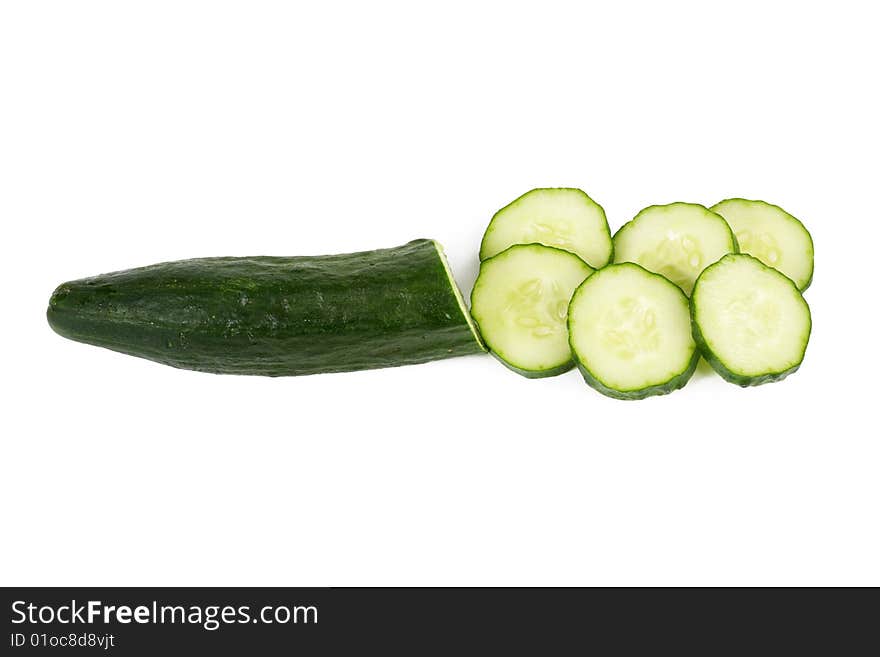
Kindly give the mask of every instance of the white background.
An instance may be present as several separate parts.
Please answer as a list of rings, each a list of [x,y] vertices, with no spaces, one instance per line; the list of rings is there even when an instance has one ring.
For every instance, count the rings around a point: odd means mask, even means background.
[[[880,448],[876,426],[878,205],[878,47],[871,3],[748,2],[720,3],[379,3],[153,2],[4,2],[0,8],[0,221],[2,225],[2,457],[0,461],[0,582],[9,585],[391,585],[880,584]],[[702,369],[684,391],[638,403],[608,400],[586,386],[576,372],[537,382],[518,377],[489,357],[470,357],[390,370],[284,379],[217,376],[181,371],[61,339],[44,322],[48,295],[63,280],[166,260],[209,255],[318,254],[394,246],[420,236],[441,240],[466,295],[474,280],[481,233],[495,209],[536,186],[580,186],[605,207],[613,231],[648,204],[684,200],[709,204],[733,195],[778,202],[808,225],[816,243],[816,277],[807,295],[814,317],[814,334],[801,372],[776,385],[740,390]]]

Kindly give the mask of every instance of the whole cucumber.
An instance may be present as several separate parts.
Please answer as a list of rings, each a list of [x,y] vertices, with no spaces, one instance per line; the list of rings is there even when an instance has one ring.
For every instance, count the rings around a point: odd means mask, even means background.
[[[59,286],[50,299],[47,315],[50,326],[64,337],[177,367],[213,373],[282,376],[359,370],[413,364],[485,351],[448,267],[440,245],[433,240],[419,239],[395,248],[336,255],[289,257],[218,257],[169,262],[67,282]]]

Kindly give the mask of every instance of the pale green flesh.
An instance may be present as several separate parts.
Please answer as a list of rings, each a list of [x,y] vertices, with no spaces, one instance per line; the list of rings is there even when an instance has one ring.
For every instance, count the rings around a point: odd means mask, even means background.
[[[797,367],[803,358],[811,328],[810,310],[804,299],[791,280],[749,255],[732,255],[726,257],[710,269],[700,279],[693,295],[694,320],[711,354],[729,371],[744,377],[758,377],[787,371]]]
[[[483,262],[472,293],[472,314],[479,327],[481,335],[491,351],[511,367],[524,372],[541,372],[558,370],[571,362],[566,323],[568,305],[572,294],[577,286],[594,271],[575,255],[558,249],[535,244],[513,246],[496,256]]]
[[[592,276],[576,291],[569,309],[569,326],[571,346],[578,362],[605,387],[622,392],[642,390],[662,385],[686,372],[694,357],[696,345],[692,337],[688,301],[680,289],[666,280],[632,264],[624,264],[605,268]]]
[[[497,254],[515,244],[537,243],[560,248],[575,254],[594,268],[599,268],[608,263],[612,255],[612,244],[610,232],[604,210],[581,190],[570,188],[534,189],[523,195],[495,214],[484,236],[480,252],[480,259],[484,260]]]
[[[802,223],[778,206],[764,202],[737,198],[722,201],[710,209],[724,217],[736,235],[741,253],[752,255],[792,279],[801,291],[807,288],[812,278],[814,254],[812,238]]]
[[[653,206],[644,209],[632,220],[623,226],[614,237],[614,263],[633,262],[672,281],[688,295],[692,291],[695,280],[704,269],[728,253],[736,252],[736,245],[731,230],[722,217],[697,204],[675,203],[669,205]]]
[[[477,343],[485,350],[485,345],[463,298],[460,289],[455,280],[450,267],[444,250],[441,244],[435,240],[432,240],[433,244],[444,267],[448,280],[450,286],[458,303],[460,309],[467,322],[470,329]]]

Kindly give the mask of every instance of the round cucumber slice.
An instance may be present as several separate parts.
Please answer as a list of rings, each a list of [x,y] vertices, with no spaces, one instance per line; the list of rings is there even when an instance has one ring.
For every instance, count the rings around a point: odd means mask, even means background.
[[[624,263],[608,266],[592,275],[579,286],[572,298],[568,315],[569,339],[574,358],[588,384],[605,395],[619,399],[637,399],[669,393],[684,386],[694,373],[700,356],[692,335],[688,300],[681,289],[662,276],[650,272],[637,264]]]
[[[805,291],[812,281],[814,262],[814,248],[810,233],[800,221],[780,207],[763,201],[732,198],[721,201],[710,209],[725,218],[736,235],[740,252],[753,256],[792,279],[801,291]]]
[[[686,294],[690,294],[696,279],[703,269],[728,253],[736,253],[738,249],[734,235],[724,218],[701,205],[679,202],[666,205],[656,205],[643,209],[630,221],[622,226],[614,236],[614,263],[632,262],[665,277],[680,287]]]
[[[574,290],[594,270],[578,257],[566,251],[537,244],[512,246],[482,263],[471,296],[471,313],[490,352],[511,369],[529,378],[547,377],[563,373],[573,367],[566,329],[566,320],[569,301]]]
[[[707,361],[727,381],[743,386],[751,386],[781,380],[798,369],[804,357],[811,331],[811,316],[809,307],[792,280],[752,256],[744,254],[730,254],[706,269],[697,281],[691,300],[694,338]]]
[[[559,248],[572,252],[594,268],[599,268],[610,262],[612,255],[612,243],[610,231],[604,210],[579,188],[539,188],[527,192],[497,212],[493,217],[484,235],[480,251],[480,260],[492,257],[514,244],[536,243]]]

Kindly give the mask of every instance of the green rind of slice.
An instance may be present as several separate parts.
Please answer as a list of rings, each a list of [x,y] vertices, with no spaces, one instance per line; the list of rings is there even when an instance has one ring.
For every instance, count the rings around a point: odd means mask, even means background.
[[[607,387],[597,378],[581,363],[577,364],[578,368],[587,384],[604,395],[619,400],[641,400],[649,397],[668,394],[684,387],[692,377],[696,369],[700,355],[697,350],[686,367],[679,375],[672,378],[666,383],[636,390],[628,391],[622,391]]]
[[[508,369],[528,379],[537,379],[553,377],[563,374],[571,370],[575,367],[575,362],[571,360],[557,367],[543,370],[531,370],[519,368],[507,361],[502,356],[495,352],[489,351],[491,355]]]

